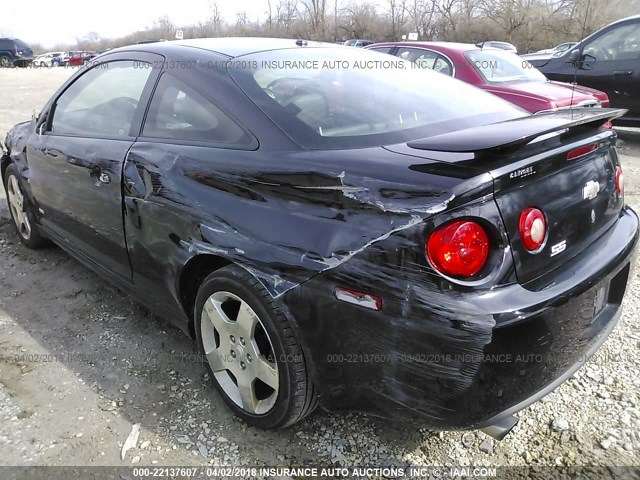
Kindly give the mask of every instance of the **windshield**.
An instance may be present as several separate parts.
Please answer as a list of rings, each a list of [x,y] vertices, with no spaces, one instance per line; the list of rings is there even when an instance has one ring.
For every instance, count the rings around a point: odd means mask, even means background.
[[[503,84],[521,82],[546,82],[547,80],[545,76],[528,62],[517,55],[508,51],[483,49],[467,51],[465,55],[471,64],[479,73],[487,83]]]
[[[29,49],[31,48],[24,42],[20,40],[16,39],[14,39],[14,42],[17,47],[22,50]]]
[[[426,69],[422,69],[410,62],[372,51],[354,51],[343,48],[309,48],[263,52],[238,58],[228,67],[231,75],[250,98],[286,133],[297,143],[306,148],[351,148],[398,143],[469,127],[523,116],[527,113],[508,103],[465,83]]]

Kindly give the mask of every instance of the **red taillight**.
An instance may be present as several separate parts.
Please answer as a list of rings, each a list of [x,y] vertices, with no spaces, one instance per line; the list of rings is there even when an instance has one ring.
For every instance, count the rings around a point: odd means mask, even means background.
[[[567,154],[567,160],[571,160],[585,155],[592,152],[597,149],[599,145],[597,144],[589,144],[591,145],[586,145],[578,148],[572,151]]]
[[[538,250],[543,244],[545,240],[547,231],[546,222],[545,218],[542,212],[538,209],[529,207],[521,213],[519,221],[519,232],[522,244],[527,250],[532,251]]]
[[[613,123],[610,121],[606,121],[602,126],[602,128],[609,129],[613,129]],[[602,106],[605,107],[605,105]]]
[[[615,170],[615,187],[617,196],[621,196],[623,194],[624,190],[624,181],[623,172],[621,166],[617,166]]]
[[[481,271],[487,260],[489,253],[489,240],[487,234],[482,226],[475,222],[466,220],[458,220],[440,227],[432,233],[428,240],[426,248],[427,257],[435,269],[446,275],[457,277],[470,277]]]

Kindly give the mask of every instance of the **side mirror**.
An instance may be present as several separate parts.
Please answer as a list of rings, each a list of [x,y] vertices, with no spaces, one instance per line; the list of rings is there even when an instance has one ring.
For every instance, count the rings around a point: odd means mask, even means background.
[[[566,62],[574,64],[576,67],[580,65],[579,64],[581,60],[581,53],[579,49],[574,49],[569,52]]]

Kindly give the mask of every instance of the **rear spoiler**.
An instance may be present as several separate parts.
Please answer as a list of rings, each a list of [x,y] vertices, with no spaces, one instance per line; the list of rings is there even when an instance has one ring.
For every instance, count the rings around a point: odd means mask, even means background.
[[[626,114],[627,110],[621,109],[581,108],[577,109],[557,111],[534,115],[482,126],[465,129],[414,141],[406,143],[409,147],[422,150],[450,152],[475,152],[523,146],[540,136],[576,127],[599,127],[605,123]]]

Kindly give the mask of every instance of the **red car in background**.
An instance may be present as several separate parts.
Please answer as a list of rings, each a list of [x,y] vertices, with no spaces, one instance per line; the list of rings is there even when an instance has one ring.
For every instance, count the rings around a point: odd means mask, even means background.
[[[70,56],[68,62],[68,66],[81,66],[95,57],[96,53],[92,51],[83,51],[81,52],[73,52]]]
[[[606,93],[591,88],[559,82],[550,81],[539,71],[517,55],[504,50],[467,44],[443,42],[388,42],[371,45],[364,48],[390,54],[411,61],[422,67],[432,69],[474,85],[519,106],[532,113],[562,108],[579,107],[609,106],[609,99]]]

